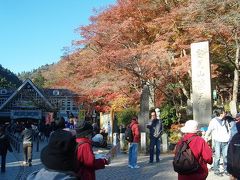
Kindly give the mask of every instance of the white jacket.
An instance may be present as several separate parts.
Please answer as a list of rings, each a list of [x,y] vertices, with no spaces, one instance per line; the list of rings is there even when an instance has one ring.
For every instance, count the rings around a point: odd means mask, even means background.
[[[205,139],[208,139],[209,136],[212,135],[212,140],[214,140],[220,142],[228,142],[230,138],[231,132],[231,130],[227,121],[223,120],[222,120],[218,117],[214,117],[210,122],[207,130],[205,135]],[[226,122],[226,126],[225,124]],[[228,127],[228,131],[227,129]]]

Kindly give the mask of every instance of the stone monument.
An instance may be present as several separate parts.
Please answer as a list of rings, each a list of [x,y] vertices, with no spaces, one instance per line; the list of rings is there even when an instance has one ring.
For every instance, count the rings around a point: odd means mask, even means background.
[[[149,88],[149,85],[145,84],[143,88],[140,100],[140,109],[139,118],[138,116],[140,126],[141,134],[141,152],[146,153],[147,151],[146,145],[147,143],[146,126],[149,120],[149,112],[150,108],[154,107],[154,96],[151,96],[152,92],[153,94],[153,89]]]
[[[145,132],[147,121],[148,123],[149,115],[149,89],[147,85],[144,85],[140,99],[140,107],[139,120],[138,120],[140,125],[141,131],[141,132]]]
[[[192,81],[192,91],[193,113],[193,118],[198,121],[200,126],[203,126],[208,124],[211,118],[212,112],[212,100],[211,79],[210,72],[209,51],[209,45],[208,40],[204,42],[192,43],[191,46],[191,59]]]

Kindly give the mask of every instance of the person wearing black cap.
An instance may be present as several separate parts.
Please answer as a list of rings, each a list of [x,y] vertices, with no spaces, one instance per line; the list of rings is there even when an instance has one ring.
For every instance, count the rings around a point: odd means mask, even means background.
[[[92,148],[92,141],[91,139],[93,131],[93,128],[91,124],[85,121],[83,121],[83,122],[76,126],[76,142],[78,143],[77,154],[77,172],[78,176],[85,180],[95,180],[96,178],[95,174],[95,170],[105,168],[105,164],[109,164],[109,160],[107,159],[95,159]]]
[[[70,132],[60,129],[51,134],[48,145],[43,148],[41,152],[40,158],[42,163],[45,167],[38,171],[34,172],[28,176],[27,180],[39,180],[43,179],[52,180],[74,180],[78,179],[78,178],[74,171],[75,169],[75,157],[76,143],[75,138]]]

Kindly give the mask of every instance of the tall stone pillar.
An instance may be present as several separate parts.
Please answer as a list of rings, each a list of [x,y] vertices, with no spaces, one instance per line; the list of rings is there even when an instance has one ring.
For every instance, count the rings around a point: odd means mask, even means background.
[[[140,99],[140,106],[139,121],[138,119],[141,128],[141,132],[145,132],[146,126],[146,124],[149,118],[149,93],[150,95],[149,91],[149,87],[146,85],[144,85]]]
[[[204,41],[206,42],[192,43],[191,46],[191,57],[192,79],[192,93],[193,111],[193,115],[194,119],[198,121],[200,125],[201,126],[207,126],[211,118],[212,112],[212,100],[211,79],[210,72],[209,51],[209,45],[208,41]]]
[[[154,107],[154,94],[151,93],[154,93],[153,89],[149,88],[149,85],[144,85],[141,96],[140,101],[140,106],[139,121],[141,132],[141,151],[142,153],[146,153],[147,151],[146,145],[147,143],[146,126],[149,120],[149,112],[150,108]]]

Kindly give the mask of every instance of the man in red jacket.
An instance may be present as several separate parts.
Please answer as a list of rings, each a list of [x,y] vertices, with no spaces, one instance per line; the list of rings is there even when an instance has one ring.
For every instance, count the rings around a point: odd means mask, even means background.
[[[77,173],[80,178],[80,179],[89,180],[94,180],[96,179],[95,174],[95,170],[106,168],[105,167],[106,164],[110,164],[108,159],[95,159],[92,148],[92,141],[91,139],[93,131],[93,128],[91,124],[85,121],[76,129],[76,142],[78,143],[77,154]]]
[[[182,140],[186,141],[193,136],[195,136],[195,138],[193,138],[189,144],[189,148],[190,148],[194,156],[199,163],[200,166],[197,171],[194,172],[190,174],[182,175],[178,174],[178,180],[204,180],[206,179],[208,175],[208,171],[207,164],[212,164],[213,159],[212,158],[212,151],[211,149],[204,139],[196,134],[198,131],[198,122],[194,120],[188,120],[185,124],[185,126],[181,128],[181,130],[184,134],[183,138],[177,143],[180,144]]]
[[[133,135],[133,142],[130,142],[129,151],[129,156],[128,167],[133,168],[131,169],[135,168],[139,168],[140,166],[137,165],[138,146],[138,144],[140,140],[140,134],[138,120],[136,116],[132,117],[132,120],[130,125],[129,125],[131,128]]]

